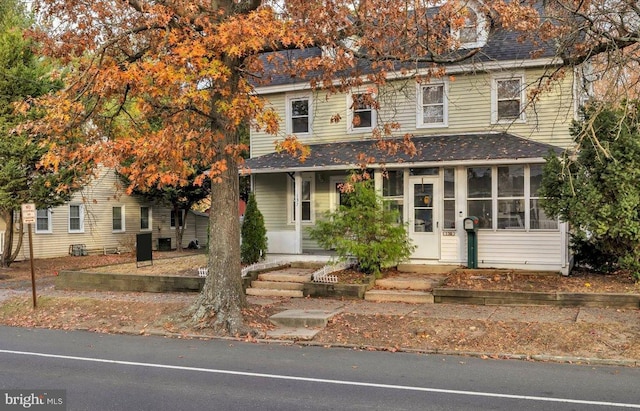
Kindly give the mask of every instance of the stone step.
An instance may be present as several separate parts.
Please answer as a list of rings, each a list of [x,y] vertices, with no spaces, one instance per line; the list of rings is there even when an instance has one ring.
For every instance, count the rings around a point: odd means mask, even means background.
[[[331,310],[309,310],[293,309],[281,312],[270,317],[270,321],[277,326],[291,328],[304,328],[308,327],[313,328],[322,328],[326,326],[330,318],[339,313],[339,311]]]
[[[255,288],[246,288],[246,294],[251,296],[274,297],[289,297],[300,298],[304,297],[302,290],[293,290],[277,289]]]
[[[297,282],[287,282],[265,281],[260,280],[258,281],[251,281],[251,288],[273,289],[288,290],[304,290],[304,284]]]
[[[379,279],[375,281],[375,286],[386,289],[411,290],[424,291],[428,291],[432,290],[434,286],[440,285],[446,278],[446,276],[432,275],[400,274],[395,276]]]
[[[365,300],[375,302],[401,302],[417,304],[430,304],[434,303],[434,298],[432,294],[427,292],[410,290],[377,290],[370,290],[365,293]]]

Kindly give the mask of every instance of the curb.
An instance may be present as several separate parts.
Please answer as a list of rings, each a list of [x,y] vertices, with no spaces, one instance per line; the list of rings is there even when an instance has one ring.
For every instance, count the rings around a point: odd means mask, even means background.
[[[478,358],[486,360],[491,359],[502,359],[528,361],[562,363],[568,364],[635,367],[640,367],[640,360],[614,359],[584,357],[558,356],[539,354],[532,355],[526,354],[498,353],[489,353],[469,351],[455,351],[451,350],[399,348],[393,350],[386,347],[368,346],[348,344],[321,343],[310,341],[277,339],[251,338],[246,339],[235,337],[213,336],[194,334],[184,334],[155,330],[148,330],[143,333],[137,332],[122,331],[123,334],[143,336],[148,335],[182,339],[187,338],[205,340],[215,340],[241,342],[251,342],[263,344],[275,344],[330,348],[340,348],[356,350],[410,353],[430,355],[441,355]]]

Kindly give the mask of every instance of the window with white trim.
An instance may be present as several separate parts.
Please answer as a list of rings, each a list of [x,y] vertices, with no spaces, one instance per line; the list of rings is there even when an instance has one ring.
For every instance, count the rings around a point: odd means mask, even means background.
[[[460,9],[459,13],[464,13],[464,21],[462,25],[456,29],[452,31],[452,35],[459,43],[459,47],[463,49],[480,48],[487,44],[488,36],[488,22],[486,17],[479,8],[480,7],[469,2],[464,8]]]
[[[444,221],[443,230],[454,230],[456,227],[456,199],[455,184],[455,168],[444,168],[443,178],[444,182],[443,187],[444,185],[443,201]]]
[[[540,198],[538,192],[542,182],[543,168],[543,164],[536,164],[530,166],[530,216],[530,228],[533,230],[558,230],[558,220],[548,217],[540,206]]]
[[[417,127],[446,127],[448,123],[447,81],[424,84],[418,84],[418,102]]]
[[[558,221],[547,217],[540,207],[538,191],[541,183],[543,166],[539,164],[527,165],[508,165],[489,167],[467,167],[467,215],[479,217],[480,223],[480,228],[498,230],[558,230]]]
[[[315,190],[313,177],[302,177],[301,198],[300,197],[301,211],[301,222],[309,222],[313,221],[314,210],[313,207],[314,190]],[[295,222],[295,197],[296,189],[294,180],[291,180],[289,195],[290,200],[289,203],[289,222]]]
[[[125,213],[124,206],[120,205],[121,206],[112,206],[112,232],[125,232]]]
[[[36,234],[43,233],[52,233],[52,222],[51,215],[52,217],[51,209],[40,209],[36,211],[36,219],[35,232]]]
[[[348,99],[348,127],[350,132],[363,132],[370,131],[376,127],[377,117],[375,107],[375,96],[370,93],[352,93]]]
[[[151,208],[147,206],[141,206],[140,209],[140,230],[143,231],[148,231],[152,229],[152,215]]]
[[[524,196],[525,195],[524,184],[524,165],[511,165],[507,166],[501,166],[497,167],[497,181],[498,185],[497,190],[497,204],[498,210],[497,219],[498,229],[525,229],[525,223]]]
[[[178,227],[182,227],[184,223],[185,215],[185,210],[179,210],[177,215],[178,217],[177,219]],[[175,210],[171,210],[170,219],[170,228],[175,230],[176,226],[176,214]]]
[[[398,214],[398,223],[402,225],[403,219],[404,195],[404,170],[387,170],[383,176],[383,205],[386,209],[396,211]]]
[[[524,78],[523,74],[506,77],[494,77],[492,83],[492,123],[520,121],[525,121],[524,106],[525,96]]]
[[[69,204],[68,229],[68,233],[84,233],[84,206],[81,204]]]
[[[286,112],[287,118],[287,133],[289,134],[302,135],[311,134],[312,108],[311,95],[299,95],[288,97],[287,102],[287,108]]]
[[[491,167],[471,167],[467,169],[467,216],[476,216],[479,220],[479,228],[489,229],[493,227],[492,185],[492,171]]]

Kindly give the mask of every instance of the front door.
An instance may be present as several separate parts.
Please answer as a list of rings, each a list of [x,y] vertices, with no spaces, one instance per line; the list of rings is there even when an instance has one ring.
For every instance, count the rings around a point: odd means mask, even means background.
[[[409,234],[416,248],[412,256],[413,258],[434,259],[440,259],[440,247],[439,206],[440,202],[439,195],[439,177],[435,176],[415,176],[409,178]]]

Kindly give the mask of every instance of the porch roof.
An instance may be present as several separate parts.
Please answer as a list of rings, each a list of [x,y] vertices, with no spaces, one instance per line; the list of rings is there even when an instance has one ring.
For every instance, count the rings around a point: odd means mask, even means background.
[[[482,133],[478,134],[441,135],[412,138],[417,152],[413,157],[400,150],[394,154],[378,149],[373,139],[354,141],[348,141],[309,145],[310,153],[304,162],[286,153],[271,153],[246,160],[245,167],[252,173],[269,173],[293,171],[308,171],[320,169],[350,169],[356,166],[359,154],[364,153],[374,160],[372,166],[384,164],[389,167],[407,166],[427,164],[433,166],[443,163],[450,165],[456,163],[508,161],[534,159],[539,160],[548,155],[550,151],[560,154],[563,150],[559,147],[523,138],[507,133]]]

